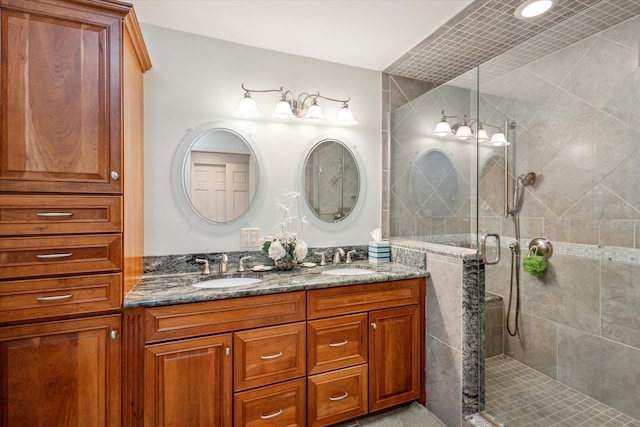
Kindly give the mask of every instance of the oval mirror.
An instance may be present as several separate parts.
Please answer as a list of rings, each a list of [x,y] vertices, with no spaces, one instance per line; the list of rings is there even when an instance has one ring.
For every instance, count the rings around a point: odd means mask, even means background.
[[[320,140],[313,145],[307,156],[303,167],[302,176],[303,181],[302,185],[304,197],[307,205],[314,215],[324,223],[338,223],[353,214],[355,209],[359,204],[363,183],[363,178],[355,154],[348,148],[346,144],[337,139],[327,138]]]
[[[220,226],[234,223],[247,214],[255,204],[261,182],[258,158],[248,135],[227,125],[218,123],[207,123],[190,131],[183,139],[176,156],[176,169],[180,186],[178,193],[187,213],[207,223]]]

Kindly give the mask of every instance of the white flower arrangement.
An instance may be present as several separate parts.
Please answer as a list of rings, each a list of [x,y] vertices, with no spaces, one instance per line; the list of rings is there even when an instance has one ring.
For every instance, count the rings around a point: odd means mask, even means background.
[[[284,196],[295,199],[288,203],[283,203],[276,199],[276,206],[283,210],[283,218],[280,224],[275,227],[279,232],[266,238],[262,248],[274,262],[283,261],[290,262],[292,267],[295,262],[302,262],[308,254],[308,246],[300,237],[304,227],[305,219],[299,215],[299,199],[300,193],[293,191],[284,191]],[[293,225],[299,223],[299,231],[293,231]]]

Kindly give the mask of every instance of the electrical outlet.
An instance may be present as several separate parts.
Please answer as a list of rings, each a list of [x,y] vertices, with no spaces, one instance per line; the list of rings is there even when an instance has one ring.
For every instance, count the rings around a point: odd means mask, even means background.
[[[260,229],[258,228],[241,228],[241,247],[245,248],[254,247],[259,247]]]

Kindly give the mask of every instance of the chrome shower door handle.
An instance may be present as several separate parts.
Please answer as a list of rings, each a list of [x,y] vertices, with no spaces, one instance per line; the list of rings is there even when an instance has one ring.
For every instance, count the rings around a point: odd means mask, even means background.
[[[481,249],[482,259],[485,265],[493,265],[499,263],[500,259],[501,250],[500,241],[500,236],[496,233],[487,233],[482,236],[481,241]],[[496,240],[496,257],[492,260],[488,260],[486,256],[487,252],[486,251],[486,242],[489,237],[494,237]]]

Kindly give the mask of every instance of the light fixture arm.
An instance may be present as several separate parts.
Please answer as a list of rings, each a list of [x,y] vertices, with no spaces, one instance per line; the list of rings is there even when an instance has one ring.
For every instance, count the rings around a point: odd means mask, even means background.
[[[300,93],[297,97],[289,90],[285,90],[282,86],[278,89],[248,89],[243,82],[241,86],[244,91],[244,99],[236,113],[238,116],[256,118],[259,114],[254,102],[251,98],[251,93],[259,93],[278,92],[281,97],[273,116],[279,119],[304,118],[310,121],[320,121],[324,119],[320,108],[317,104],[317,99],[320,98],[330,101],[342,103],[342,107],[338,115],[337,123],[343,125],[353,125],[357,124],[348,106],[350,98],[342,99],[333,98],[322,95],[318,92],[313,93],[305,92]],[[245,112],[244,105],[250,105],[251,111],[249,115]],[[306,105],[309,99],[311,99],[310,105]]]

